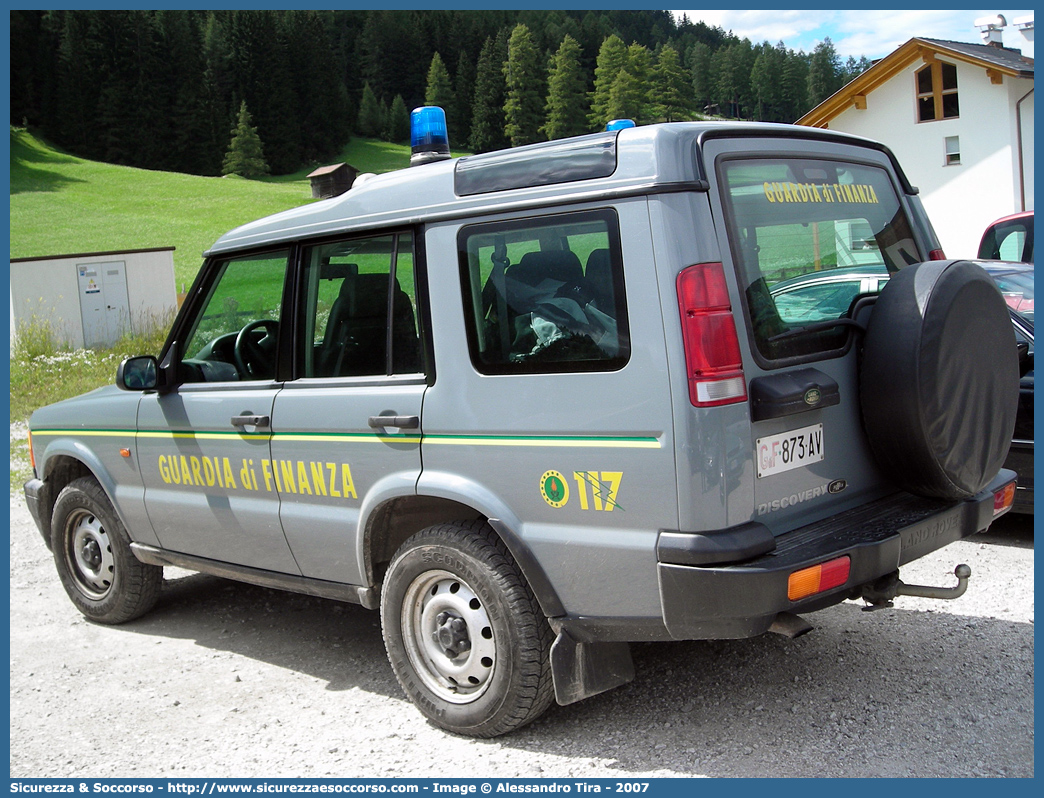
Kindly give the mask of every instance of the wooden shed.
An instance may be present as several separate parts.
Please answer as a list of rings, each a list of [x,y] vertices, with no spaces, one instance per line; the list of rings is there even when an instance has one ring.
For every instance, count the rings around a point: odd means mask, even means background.
[[[323,199],[334,197],[344,193],[350,188],[359,172],[356,168],[346,163],[340,163],[317,168],[307,176],[311,181],[312,198]]]

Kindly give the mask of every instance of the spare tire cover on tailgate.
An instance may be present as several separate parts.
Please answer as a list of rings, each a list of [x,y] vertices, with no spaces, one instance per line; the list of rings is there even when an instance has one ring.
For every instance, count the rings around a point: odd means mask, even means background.
[[[860,379],[861,407],[871,448],[885,475],[908,491],[931,498],[958,499],[975,495],[991,481],[1002,465],[1010,445],[1018,398],[1019,370],[1014,333],[1005,302],[992,280],[979,265],[965,261],[931,261],[907,267],[891,277],[876,301],[866,335]]]

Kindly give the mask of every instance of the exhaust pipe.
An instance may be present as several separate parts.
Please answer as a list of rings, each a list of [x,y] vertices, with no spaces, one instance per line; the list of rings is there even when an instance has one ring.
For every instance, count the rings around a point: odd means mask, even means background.
[[[772,633],[780,634],[790,639],[794,639],[813,630],[814,627],[798,615],[786,611],[778,613],[768,630]]]

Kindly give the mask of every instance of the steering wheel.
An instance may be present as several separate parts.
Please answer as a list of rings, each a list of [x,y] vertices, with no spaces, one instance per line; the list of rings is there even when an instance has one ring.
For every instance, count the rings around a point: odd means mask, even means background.
[[[233,352],[236,366],[242,378],[256,380],[273,378],[275,373],[275,351],[279,322],[268,319],[261,319],[249,323],[241,329],[236,338]]]

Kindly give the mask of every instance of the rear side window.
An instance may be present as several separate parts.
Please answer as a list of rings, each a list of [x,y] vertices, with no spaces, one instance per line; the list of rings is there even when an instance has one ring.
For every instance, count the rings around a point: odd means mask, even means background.
[[[477,370],[484,374],[605,371],[620,369],[628,361],[629,345],[621,252],[617,219],[611,210],[466,226],[458,233],[458,246],[470,356]]]
[[[305,328],[298,340],[298,360],[302,377],[365,377],[419,373],[423,370],[418,329],[412,232],[398,233],[338,241],[305,248],[301,313]]]
[[[910,226],[887,171],[878,167],[823,160],[788,158],[726,160],[719,164],[733,257],[739,268],[753,337],[759,354],[766,360],[803,358],[840,349],[846,345],[848,330],[841,326],[829,327],[829,322],[847,316],[858,297],[878,292],[896,270],[921,260]]]
[[[1031,216],[996,223],[988,229],[980,245],[978,257],[984,259],[997,259],[1009,261],[1018,261],[1033,262],[1032,245],[1033,220]]]

